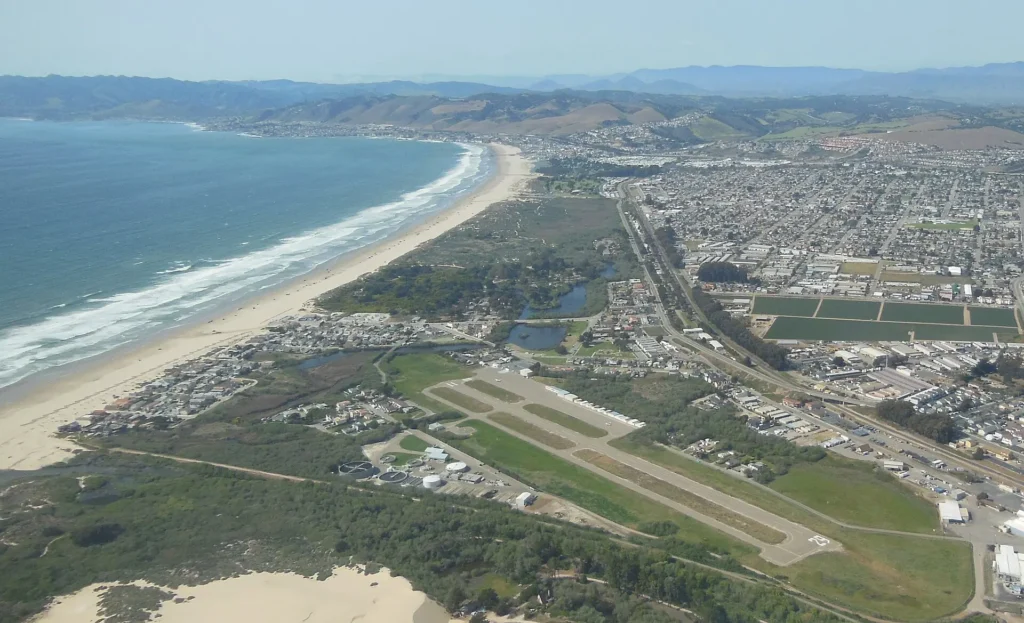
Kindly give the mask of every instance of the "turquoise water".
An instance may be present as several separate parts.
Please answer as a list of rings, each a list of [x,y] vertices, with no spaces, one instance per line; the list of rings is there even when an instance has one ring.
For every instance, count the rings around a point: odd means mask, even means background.
[[[127,122],[75,123],[30,122],[0,119],[0,328],[0,387],[35,373],[88,357],[184,323],[210,310],[281,283],[345,253],[380,240],[446,206],[479,183],[490,172],[489,154],[479,146],[353,138],[295,139],[259,139],[224,133],[202,132],[183,125]]]

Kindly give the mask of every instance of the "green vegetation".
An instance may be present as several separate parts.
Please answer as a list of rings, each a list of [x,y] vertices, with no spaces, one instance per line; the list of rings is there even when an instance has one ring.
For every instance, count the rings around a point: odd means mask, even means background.
[[[459,449],[500,470],[541,490],[566,499],[611,520],[637,529],[645,522],[672,522],[680,527],[679,538],[685,542],[701,544],[719,552],[752,553],[752,548],[701,523],[574,464],[556,457],[532,444],[512,436],[482,421],[471,420],[464,423],[465,427],[474,429],[475,433],[470,438],[449,438],[448,442]]]
[[[492,407],[481,401],[449,387],[434,387],[429,390],[432,394],[465,409],[473,413],[486,413],[492,411]]]
[[[765,339],[795,339],[811,341],[896,341],[910,339],[911,332],[917,340],[940,340],[993,342],[993,331],[1003,336],[1011,336],[1015,333],[990,327],[973,326],[865,321],[780,316],[773,323],[765,335]]]
[[[911,532],[934,533],[938,530],[937,514],[932,504],[915,495],[891,475],[872,465],[831,455],[818,463],[794,465],[786,475],[775,479],[769,486],[773,489],[837,520],[854,525]]]
[[[879,265],[877,262],[844,262],[841,267],[841,273],[853,275],[874,275]]]
[[[836,618],[803,606],[773,587],[739,582],[670,558],[662,551],[619,545],[599,532],[512,511],[502,505],[466,497],[422,496],[414,500],[394,490],[267,480],[203,466],[184,466],[164,461],[90,454],[75,459],[62,476],[40,478],[3,491],[5,543],[0,550],[0,623],[20,622],[39,612],[50,597],[70,593],[94,582],[143,579],[175,587],[185,580],[199,583],[232,576],[246,570],[295,571],[311,577],[352,561],[388,567],[452,611],[494,599],[493,606],[505,611],[525,601],[554,617],[593,622],[592,612],[616,612],[625,622],[666,623],[676,620],[638,598],[642,595],[692,610],[703,619],[746,621],[836,623]],[[75,476],[103,472],[113,502],[97,504],[82,500]],[[546,579],[552,569],[574,569],[607,583],[598,586]],[[94,536],[81,541],[51,536],[60,533]],[[543,607],[534,598],[540,591],[551,597]],[[725,560],[704,555],[712,564]]]
[[[465,382],[465,385],[504,402],[513,403],[522,401],[523,397],[510,391],[479,379],[473,379]]]
[[[684,447],[709,437],[719,441],[719,451],[734,450],[740,459],[759,460],[765,462],[767,469],[759,470],[757,478],[767,482],[777,474],[783,474],[795,463],[819,461],[826,453],[819,447],[801,447],[776,437],[761,435],[751,429],[730,409],[707,411],[687,407],[688,403],[711,392],[713,387],[702,381],[657,375],[635,380],[611,378],[594,379],[580,375],[572,375],[558,380],[562,387],[592,402],[615,410],[645,422],[648,426],[630,435],[632,439],[641,442],[657,442]]]
[[[745,283],[749,280],[745,270],[729,262],[707,262],[700,265],[698,269],[697,276],[702,282],[717,283]]]
[[[400,466],[408,464],[412,460],[420,459],[423,455],[403,452],[390,452],[389,454],[395,457],[395,461],[389,465]]]
[[[998,326],[1016,328],[1017,324],[1013,309],[986,307],[970,306],[969,311],[972,325],[979,325]]]
[[[895,400],[887,400],[879,403],[876,407],[876,416],[944,444],[956,439],[959,434],[958,429],[951,416],[939,414],[929,414],[918,413],[912,404],[908,402]]]
[[[429,446],[429,444],[418,436],[410,434],[402,438],[399,442],[401,448],[414,452],[424,452]]]
[[[930,323],[956,325],[964,325],[964,309],[962,305],[922,304],[890,302],[886,302],[880,320],[897,322]]]
[[[545,430],[516,416],[501,411],[488,415],[488,419],[492,420],[505,427],[551,448],[558,450],[565,450],[577,446],[573,442],[563,437]]]
[[[882,302],[876,301],[831,299],[823,299],[816,317],[821,318],[855,319],[860,320],[876,320]]]
[[[612,445],[812,529],[843,544],[844,553],[816,554],[788,567],[774,567],[755,557],[743,558],[744,563],[776,576],[786,578],[798,589],[864,613],[906,621],[931,620],[955,612],[967,602],[972,591],[970,549],[964,541],[917,538],[911,536],[876,534],[842,527],[793,503],[789,498],[663,447],[637,442],[634,435],[613,441]],[[931,532],[936,524],[934,509],[887,474],[876,475],[857,463],[831,457],[812,465],[795,465],[796,478],[780,477],[781,489],[797,488],[791,495],[824,513],[866,528],[900,526],[922,533]],[[844,501],[848,482],[853,484],[851,493],[860,499],[861,507]],[[813,496],[823,486],[825,498]],[[886,512],[890,507],[896,511],[892,517]]]
[[[778,297],[759,295],[754,298],[752,313],[761,315],[813,317],[821,299],[815,298]]]
[[[826,553],[809,557],[792,566],[776,569],[777,573],[786,576],[793,585],[801,590],[863,613],[898,621],[917,622],[929,621],[958,612],[969,601],[974,587],[970,545],[966,541],[916,538],[885,534],[853,533],[843,530],[839,537],[847,551],[843,553]]]
[[[693,300],[707,319],[719,332],[733,341],[740,347],[748,351],[768,365],[777,370],[786,370],[790,366],[787,359],[789,351],[777,344],[765,340],[755,335],[749,330],[746,319],[738,318],[723,309],[720,303],[703,292],[702,288],[695,288],[690,292]]]
[[[527,404],[522,407],[525,411],[573,431],[591,438],[601,438],[608,434],[606,430],[602,429],[555,409],[539,404]]]
[[[385,360],[381,365],[387,374],[390,382],[398,392],[409,399],[438,413],[451,410],[447,406],[429,397],[423,390],[441,382],[469,377],[471,374],[468,368],[444,356],[434,353],[415,353],[401,355]]]
[[[744,517],[706,499],[590,449],[582,449],[573,453],[578,457],[614,475],[632,482],[663,497],[679,503],[695,511],[739,530],[767,544],[777,544],[785,541],[786,535],[770,527]]]
[[[930,221],[908,224],[907,226],[913,228],[931,230],[943,230],[947,231],[960,230],[967,230],[972,229],[979,224],[978,218],[967,221],[937,222]]]

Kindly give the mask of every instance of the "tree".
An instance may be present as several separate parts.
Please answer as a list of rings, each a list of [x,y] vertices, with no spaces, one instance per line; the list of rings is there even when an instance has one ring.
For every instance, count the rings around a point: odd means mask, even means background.
[[[729,262],[706,262],[700,266],[697,272],[698,278],[702,281],[712,283],[725,283],[730,282],[741,283],[745,283],[749,280],[746,271],[735,265]]]
[[[458,610],[466,599],[467,597],[463,588],[459,585],[453,585],[449,590],[444,600],[444,607],[450,612],[454,612]]]
[[[488,620],[483,612],[476,612],[469,618],[469,623],[487,623]]]
[[[476,599],[480,606],[488,610],[492,610],[497,604],[499,600],[499,596],[493,588],[489,587],[483,587],[478,593]]]

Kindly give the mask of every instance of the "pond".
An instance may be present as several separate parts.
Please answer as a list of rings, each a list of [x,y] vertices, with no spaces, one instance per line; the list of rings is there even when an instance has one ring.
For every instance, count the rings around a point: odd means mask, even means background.
[[[567,332],[567,328],[563,326],[533,326],[525,324],[518,324],[511,331],[508,338],[508,342],[522,348],[533,350],[544,350],[554,348],[563,341]]]
[[[529,319],[541,314],[545,315],[562,316],[572,316],[582,311],[586,303],[586,286],[581,284],[576,286],[569,292],[559,297],[559,303],[556,307],[540,309],[534,309],[528,304],[520,315],[519,320]]]

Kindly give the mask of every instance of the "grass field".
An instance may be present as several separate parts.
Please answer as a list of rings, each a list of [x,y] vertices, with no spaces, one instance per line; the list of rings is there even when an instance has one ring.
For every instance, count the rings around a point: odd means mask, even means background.
[[[876,471],[872,465],[831,455],[814,464],[799,464],[792,467],[788,473],[775,479],[769,486],[774,490],[845,523],[861,526],[931,534],[940,532],[935,506],[915,495],[888,473]]]
[[[391,452],[389,453],[397,459],[389,465],[398,466],[406,465],[411,460],[422,458],[421,454],[408,453],[404,452]]]
[[[970,546],[966,541],[927,539],[884,534],[855,533],[845,530],[838,536],[847,551],[840,553],[826,553],[809,557],[791,566],[776,569],[776,573],[785,576],[798,589],[859,612],[892,620],[910,622],[931,621],[948,616],[962,609],[971,598],[974,585]]]
[[[913,330],[915,339],[922,340],[976,341],[987,342],[993,341],[993,327],[864,321],[818,318],[778,317],[765,335],[765,339],[795,339],[811,341],[895,341],[908,340]],[[1011,338],[1017,331],[996,329],[997,332]]]
[[[538,489],[563,498],[612,521],[634,528],[648,522],[670,521],[681,527],[677,537],[685,541],[701,543],[720,551],[728,551],[736,555],[756,555],[754,548],[710,527],[576,465],[561,459],[528,442],[521,440],[479,420],[469,420],[462,425],[477,431],[471,437],[452,441],[452,445],[514,477],[524,480]]]
[[[587,423],[579,419],[547,406],[536,404],[528,404],[522,407],[527,412],[591,438],[600,438],[608,435],[607,431]]]
[[[398,392],[409,399],[436,412],[450,411],[451,408],[429,397],[423,390],[442,381],[465,378],[471,375],[469,369],[445,357],[435,353],[417,353],[398,356],[382,364],[382,368],[387,372],[389,380]]]
[[[578,457],[614,475],[632,482],[667,499],[677,502],[691,509],[743,532],[767,544],[777,544],[785,541],[785,534],[777,530],[754,521],[663,480],[659,479],[593,450],[583,449],[573,453]]]
[[[399,445],[402,448],[414,452],[423,452],[429,447],[429,443],[414,435],[407,435],[400,440]]]
[[[969,306],[972,325],[980,325],[999,326],[1016,328],[1017,326],[1014,310],[1006,308],[1000,308]]]
[[[882,303],[878,301],[831,299],[823,299],[817,314],[817,318],[831,318],[865,320],[875,320]]]
[[[465,409],[471,412],[480,414],[489,412],[493,410],[491,406],[483,402],[449,387],[436,387],[428,391],[436,396]]]
[[[861,612],[901,621],[921,621],[938,619],[960,609],[970,597],[973,588],[970,549],[966,542],[869,533],[841,527],[764,488],[662,447],[644,445],[625,438],[613,441],[612,445],[812,529],[843,544],[845,552],[814,555],[788,567],[773,567],[757,557],[750,556],[742,562],[765,572],[786,578],[798,589]],[[862,473],[849,474],[844,461],[828,461],[806,466],[807,471],[819,470],[823,473],[810,482],[815,486],[825,482],[841,491],[846,477],[855,482],[855,494],[877,508],[891,501],[891,495],[914,496],[911,492],[891,489],[885,481],[874,482]],[[924,509],[912,499],[909,503],[902,500],[895,501],[898,512],[895,520],[875,513],[826,504],[826,515],[837,509],[861,520],[926,529]],[[798,469],[798,478],[785,486],[796,487],[805,480]],[[935,512],[925,503],[928,509],[927,521],[935,525]]]
[[[883,321],[963,325],[964,321],[963,305],[920,304],[892,302],[886,302],[881,317]]]
[[[781,316],[789,316],[812,317],[818,307],[819,299],[815,298],[781,297],[759,296],[755,297],[753,309],[754,314]]]
[[[471,379],[464,384],[471,388],[493,397],[504,402],[511,403],[522,401],[523,397],[510,391],[479,379]]]
[[[948,231],[957,230],[966,230],[973,229],[978,223],[978,219],[974,219],[967,221],[955,221],[947,223],[928,222],[914,223],[906,225],[912,228],[934,230],[944,230]]]
[[[488,415],[488,419],[492,420],[503,426],[553,449],[562,450],[574,448],[577,444],[563,437],[545,430],[514,415],[502,412],[497,412]]]
[[[496,592],[499,598],[506,599],[514,597],[521,591],[520,586],[501,575],[489,572],[472,580],[471,587],[471,594],[477,594],[481,589],[490,588]]]
[[[878,267],[878,262],[844,262],[841,267],[840,271],[844,274],[855,275],[873,275],[876,271]]]

